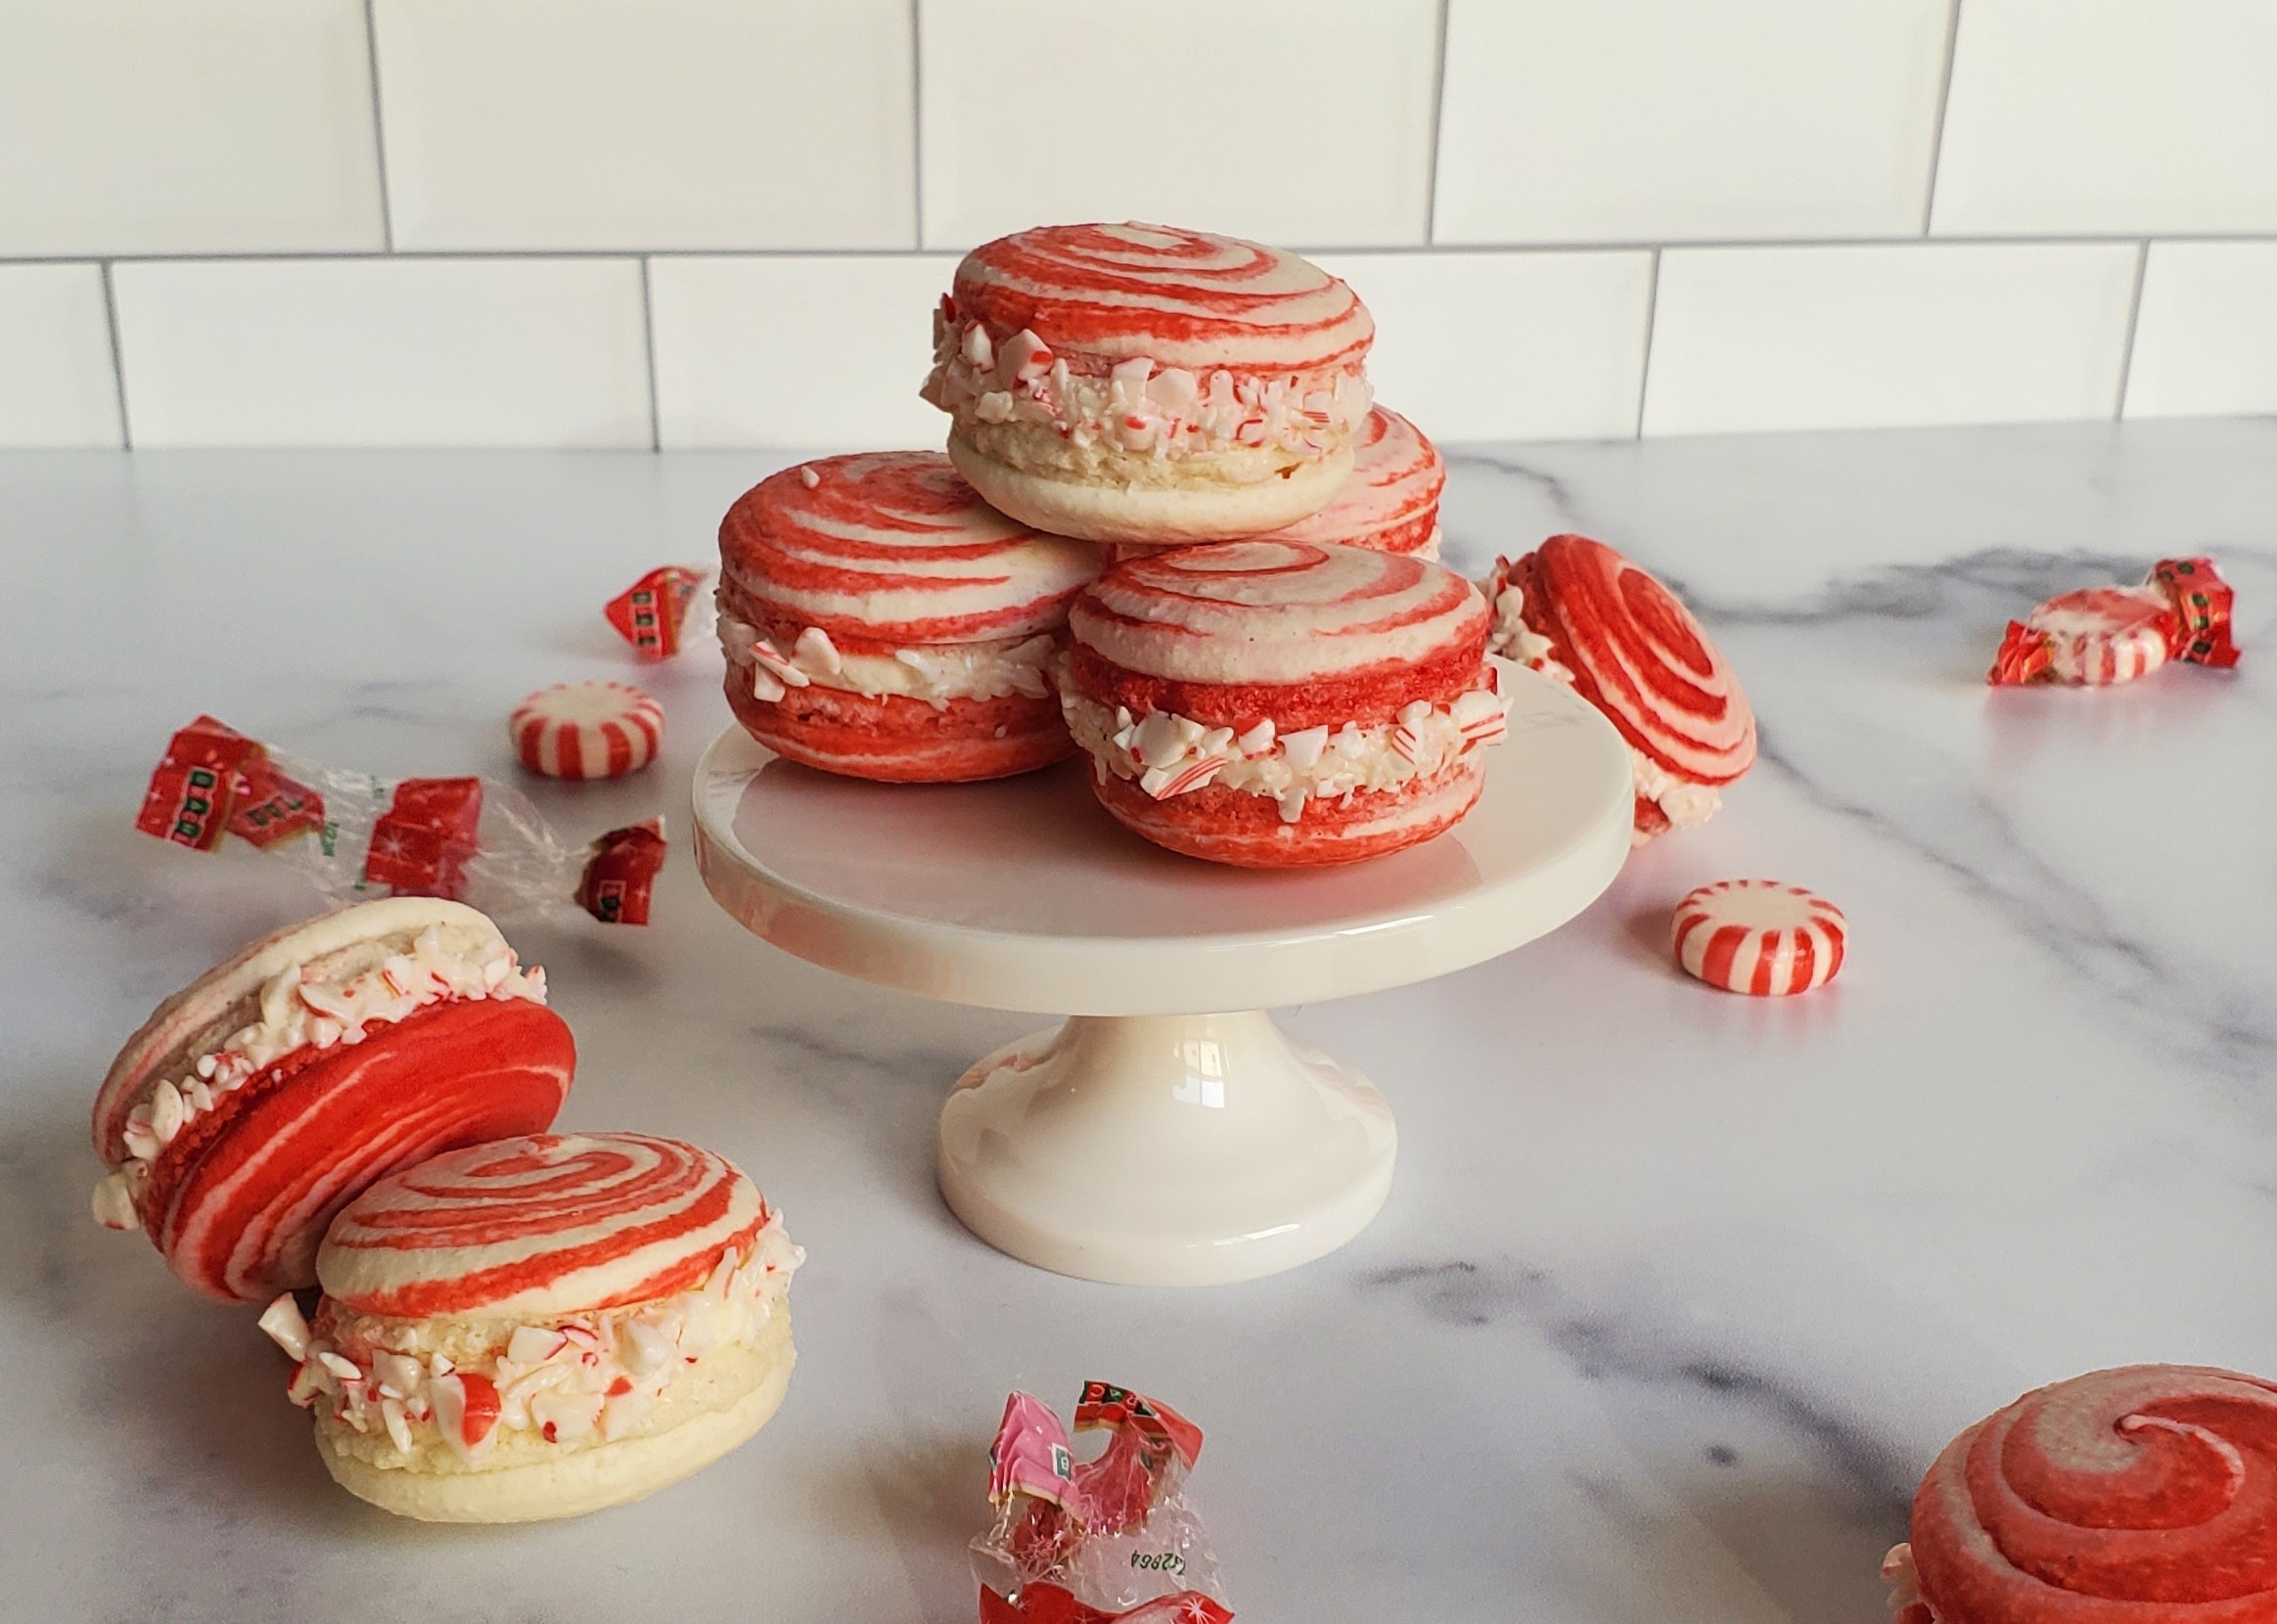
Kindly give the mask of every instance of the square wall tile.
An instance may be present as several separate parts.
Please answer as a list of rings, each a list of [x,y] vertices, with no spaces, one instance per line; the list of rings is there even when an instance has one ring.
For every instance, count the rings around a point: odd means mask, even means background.
[[[2124,408],[2126,418],[2277,413],[2277,242],[2251,243],[2156,243],[2149,248]]]
[[[0,255],[68,255],[378,249],[384,239],[365,18],[361,0],[0,0]]]
[[[960,248],[1037,223],[1137,219],[1209,230],[1296,248],[1421,244],[1427,228],[1438,21],[1436,0],[1151,0],[1135,6],[1093,0],[919,0],[925,246]]]
[[[1634,433],[1643,378],[1652,255],[1639,251],[1523,253],[1464,252],[1326,255],[1320,262],[1351,285],[1376,319],[1379,331],[1367,367],[1379,400],[1412,419],[1435,440],[1626,438]]]
[[[101,269],[93,265],[0,265],[0,447],[118,447],[121,443],[120,418]]]
[[[912,14],[907,0],[374,0],[390,197],[397,246],[414,250],[915,247]]]
[[[1924,219],[1951,0],[1748,0],[1743,4],[1663,0],[1450,0],[1435,236],[1439,243],[1598,242],[1914,234]]]
[[[2109,418],[2115,410],[2137,257],[2132,245],[1917,245],[1672,249],[1662,253],[1643,420],[1646,435],[1745,430],[1789,430]]]
[[[136,446],[418,446],[647,448],[652,442],[639,262],[565,258],[522,261],[403,259],[127,263],[114,267],[129,426]]]
[[[953,255],[657,258],[650,265],[660,444],[665,447],[929,448],[944,443],[948,419],[916,396],[931,365],[933,314],[955,270]]]
[[[1965,0],[1961,13],[1933,222],[1936,233],[1992,234],[2261,232],[2277,230],[2277,5],[2260,0]]]

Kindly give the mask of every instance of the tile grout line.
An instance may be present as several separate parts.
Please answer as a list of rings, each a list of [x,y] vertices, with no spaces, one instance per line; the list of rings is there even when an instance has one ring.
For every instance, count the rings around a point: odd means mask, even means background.
[[[1658,292],[1663,248],[1654,248],[1648,278],[1648,293],[1643,351],[1638,399],[1632,438],[1641,440],[1645,414],[1646,392],[1649,383],[1657,319]]]
[[[1926,239],[1930,235],[1937,183],[1941,165],[1941,153],[1955,63],[1961,8],[1966,0],[1950,0],[1942,60],[1942,70],[1935,114],[1920,236]]]
[[[1436,203],[1439,182],[1439,167],[1444,112],[1444,97],[1451,0],[1438,0],[1436,45],[1434,74],[1432,119],[1428,160],[1424,243],[1427,248],[1435,246],[1436,222]]]
[[[1690,239],[1662,244],[1644,240],[1435,244],[1291,245],[1304,254],[1401,257],[1450,257],[1483,255],[1545,256],[1574,253],[1652,252],[1663,247],[1690,249],[1833,248],[1870,247],[1976,246],[2028,248],[2142,244],[2140,232],[2038,235],[1943,235],[1927,244],[1919,235],[1780,239],[1770,238]],[[108,256],[113,263],[349,262],[395,258],[435,261],[597,260],[646,256],[663,260],[884,258],[953,255],[954,248],[744,248],[646,250],[615,246],[568,248],[369,250],[275,250],[118,253]],[[2254,245],[2277,244],[2277,232],[2189,232],[2156,236],[2155,242]],[[0,255],[0,266],[92,262],[90,254],[83,252]]]
[[[911,63],[911,92],[912,219],[914,248],[921,252],[925,247],[924,160],[923,122],[924,94],[922,58],[922,0],[909,0]]]
[[[2113,412],[2113,422],[2122,422],[2131,374],[2145,284],[2147,279],[2147,261],[2151,240],[2145,237],[2138,246],[2134,282],[2128,316],[2124,332],[2120,370]]]
[[[377,0],[363,0],[376,163],[382,210],[383,235],[386,253],[392,255],[395,247],[392,220],[392,205],[387,157],[387,147],[382,102],[375,11]]]
[[[656,332],[651,282],[651,259],[645,255],[639,260],[649,412],[651,421],[651,448],[653,452],[660,452],[660,412],[659,402]]]
[[[131,451],[134,447],[128,410],[119,324],[112,262],[105,260],[100,265],[117,405],[121,449]]]

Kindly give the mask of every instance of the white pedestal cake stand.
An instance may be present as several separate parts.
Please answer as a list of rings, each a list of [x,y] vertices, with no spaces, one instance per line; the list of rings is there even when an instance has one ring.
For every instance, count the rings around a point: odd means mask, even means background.
[[[1276,1029],[1263,1009],[1399,986],[1484,961],[1550,931],[1576,915],[1613,880],[1628,849],[1632,797],[1629,752],[1607,722],[1559,684],[1505,666],[1512,721],[1478,807],[1455,831],[1415,849],[1346,868],[1262,874],[1207,864],[1159,850],[1119,828],[1092,799],[1083,762],[981,786],[895,787],[835,778],[781,760],[732,728],[706,750],[695,779],[696,860],[711,895],[753,934],[808,961],[867,980],[949,1001],[1072,1016],[978,1062],[951,1093],[939,1124],[939,1187],[964,1225],[1002,1251],[1060,1274],[1128,1284],[1194,1285],[1252,1279],[1310,1261],[1357,1235],[1381,1207],[1390,1183],[1396,1133],[1384,1097],[1362,1077]]]

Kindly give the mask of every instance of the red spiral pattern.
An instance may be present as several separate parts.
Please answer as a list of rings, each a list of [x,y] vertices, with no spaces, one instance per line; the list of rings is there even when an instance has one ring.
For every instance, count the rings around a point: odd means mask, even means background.
[[[1058,626],[1068,600],[1099,571],[1103,559],[1092,544],[1036,532],[986,506],[940,452],[894,452],[827,457],[774,474],[738,499],[721,523],[722,606],[751,623],[788,622],[873,644],[936,644],[1026,636]]]
[[[1446,479],[1444,463],[1435,445],[1406,418],[1379,406],[1372,409],[1355,440],[1354,472],[1328,506],[1314,516],[1273,533],[1268,539],[1334,543],[1403,554],[1422,553],[1439,536],[1438,510]]]
[[[1958,1437],[1932,1467],[1914,1502],[1910,1538],[1923,1598],[1941,1624],[2268,1624],[2277,1618],[2277,1385],[2227,1371],[2197,1367],[2140,1366],[2090,1374],[2030,1393]]]
[[[1165,226],[1126,223],[1039,227],[1002,238],[970,251],[957,268],[947,317],[960,325],[979,322],[996,343],[1024,330],[1031,332],[1075,373],[1100,375],[1121,360],[1146,357],[1164,368],[1274,375],[1361,368],[1375,333],[1372,318],[1346,285],[1299,256],[1246,241]]]
[[[1124,560],[1086,590],[1070,609],[1070,626],[1076,643],[1122,669],[1177,682],[1286,684],[1417,667],[1467,656],[1474,676],[1490,618],[1484,602],[1468,580],[1430,561],[1346,547],[1261,539],[1176,550]]]
[[[1721,786],[1738,779],[1753,762],[1756,749],[1755,719],[1738,681],[1694,616],[1650,574],[1605,544],[1580,535],[1558,535],[1515,563],[1498,564],[1492,591],[1507,583],[1521,588],[1526,625],[1553,643],[1552,656],[1573,672],[1575,691],[1607,716],[1629,744],[1670,774],[1703,786]]]
[[[334,1301],[358,1312],[395,1316],[559,1316],[647,1301],[703,1285],[724,1250],[747,1251],[770,1215],[757,1188],[726,1159],[681,1142],[637,1134],[540,1135],[483,1145],[435,1158],[373,1186],[337,1219],[318,1258],[318,1278]]]

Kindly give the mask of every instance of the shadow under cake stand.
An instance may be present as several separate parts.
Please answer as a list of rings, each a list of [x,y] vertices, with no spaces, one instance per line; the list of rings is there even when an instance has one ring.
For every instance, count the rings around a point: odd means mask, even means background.
[[[1633,793],[1628,750],[1609,723],[1558,683],[1505,665],[1512,715],[1479,805],[1454,831],[1416,848],[1345,868],[1255,873],[1175,856],[1127,834],[1092,798],[1082,760],[1017,778],[968,786],[893,786],[832,777],[778,758],[733,727],[703,754],[694,785],[697,863],[712,897],[754,935],[814,964],[884,985],[971,1006],[1070,1015],[1064,1024],[998,1050],[964,1074],[943,1108],[938,1135],[939,1188],[961,1222],[999,1250],[1060,1274],[1135,1285],[1197,1285],[1252,1279],[1313,1260],[1352,1239],[1382,1207],[1391,1179],[1396,1138],[1389,1104],[1364,1077],[1276,1028],[1263,1010],[1405,985],[1484,961],[1558,928],[1608,887],[1628,852]]]

